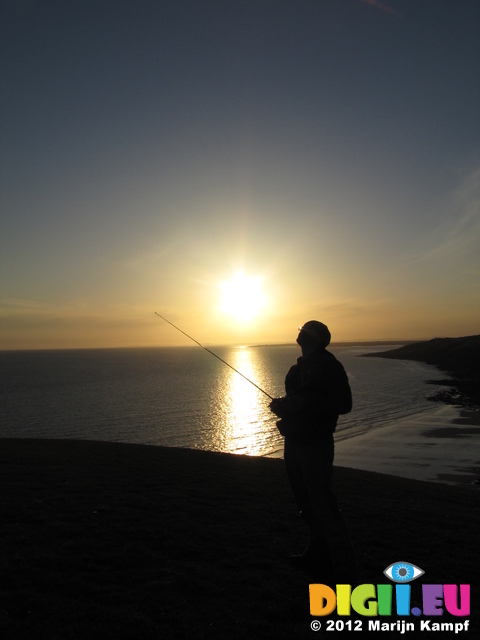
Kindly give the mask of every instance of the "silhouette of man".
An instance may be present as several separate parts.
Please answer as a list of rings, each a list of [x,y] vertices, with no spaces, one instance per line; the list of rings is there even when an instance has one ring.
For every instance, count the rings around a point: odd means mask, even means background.
[[[352,407],[352,397],[347,375],[342,365],[326,348],[330,342],[330,332],[324,323],[312,320],[301,326],[297,341],[303,353],[287,373],[285,381],[286,396],[272,401],[269,408],[280,418],[276,425],[285,439],[284,457],[288,479],[302,516],[310,530],[310,544],[304,554],[290,557],[292,564],[307,571],[311,575],[325,583],[331,582],[351,584],[357,580],[355,558],[345,521],[338,506],[332,485],[334,450],[333,434],[340,414],[348,413]]]

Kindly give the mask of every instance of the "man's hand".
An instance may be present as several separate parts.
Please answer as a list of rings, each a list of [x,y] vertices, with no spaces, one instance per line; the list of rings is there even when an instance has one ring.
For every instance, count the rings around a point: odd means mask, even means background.
[[[286,398],[276,398],[271,401],[271,402],[269,406],[271,411],[276,415],[281,418],[283,414],[284,416],[284,408],[282,412],[282,406],[283,408],[285,404]]]
[[[279,417],[282,418],[290,417],[295,415],[302,411],[304,407],[304,400],[300,397],[287,397],[277,398],[273,399],[269,406],[272,412]]]

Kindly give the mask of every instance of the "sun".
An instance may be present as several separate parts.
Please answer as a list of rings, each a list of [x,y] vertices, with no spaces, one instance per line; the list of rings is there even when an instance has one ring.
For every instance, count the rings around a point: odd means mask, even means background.
[[[258,277],[249,276],[238,270],[230,281],[221,283],[220,288],[222,293],[221,306],[221,310],[237,321],[243,323],[251,321],[256,317],[266,304],[266,298],[262,289],[262,279]]]

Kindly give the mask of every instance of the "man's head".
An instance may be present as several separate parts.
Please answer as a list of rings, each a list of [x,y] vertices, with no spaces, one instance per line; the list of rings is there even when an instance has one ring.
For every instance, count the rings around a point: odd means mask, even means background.
[[[306,349],[310,351],[319,347],[327,347],[331,339],[330,331],[326,325],[316,320],[307,321],[301,328],[297,338],[297,342],[303,351]]]

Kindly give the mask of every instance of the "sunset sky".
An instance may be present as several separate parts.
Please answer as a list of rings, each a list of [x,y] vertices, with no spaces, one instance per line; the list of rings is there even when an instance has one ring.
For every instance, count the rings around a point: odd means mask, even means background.
[[[188,344],[187,339],[153,314],[159,312],[206,345],[293,342],[299,324],[315,318],[329,325],[334,340],[419,339],[480,333],[480,7],[478,0],[80,0],[2,0],[0,12],[2,47],[1,109],[0,348],[60,348]]]

